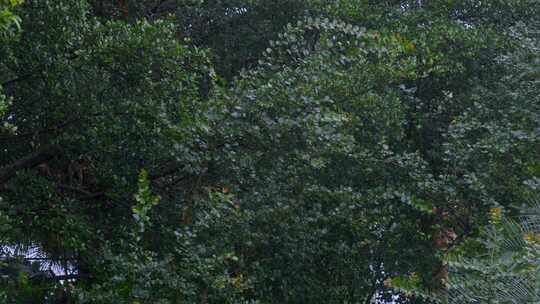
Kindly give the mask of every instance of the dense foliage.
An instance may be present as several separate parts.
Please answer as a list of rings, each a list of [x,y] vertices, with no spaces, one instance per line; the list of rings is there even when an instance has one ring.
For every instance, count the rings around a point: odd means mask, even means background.
[[[0,293],[0,303],[425,303],[446,299],[458,284],[466,302],[484,298],[474,290],[477,268],[484,277],[500,274],[509,266],[537,263],[535,236],[530,233],[515,251],[529,254],[508,262],[505,248],[493,250],[508,237],[500,212],[513,219],[538,192],[540,173],[540,3],[536,0],[475,1],[247,0],[211,1],[48,0],[0,1]],[[496,252],[499,259],[484,260],[483,252]]]
[[[523,215],[518,221],[505,218],[500,214],[501,209],[493,208],[492,213],[493,224],[484,232],[479,240],[463,244],[461,250],[465,250],[470,252],[461,252],[457,250],[451,258],[451,270],[453,275],[447,298],[450,303],[479,302],[510,303],[540,303],[540,205],[536,202],[533,206],[523,209]]]

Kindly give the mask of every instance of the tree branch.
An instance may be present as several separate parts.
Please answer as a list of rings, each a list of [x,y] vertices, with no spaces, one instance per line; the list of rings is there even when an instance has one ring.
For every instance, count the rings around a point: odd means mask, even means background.
[[[35,167],[50,160],[56,156],[61,153],[61,149],[56,146],[49,146],[33,154],[16,161],[12,164],[4,167],[0,169],[0,185],[4,184],[12,178],[18,171]]]
[[[86,276],[81,275],[77,274],[70,274],[68,275],[57,275],[52,278],[52,280],[57,281],[65,280],[78,279],[86,277]]]

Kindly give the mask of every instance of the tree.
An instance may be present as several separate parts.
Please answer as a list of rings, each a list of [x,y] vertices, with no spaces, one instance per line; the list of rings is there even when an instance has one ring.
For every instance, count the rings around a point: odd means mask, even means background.
[[[469,239],[446,254],[450,274],[445,289],[425,290],[415,276],[397,278],[392,281],[392,286],[447,302],[515,303],[537,302],[537,251],[534,236],[537,231],[537,204],[523,204],[537,197],[537,180],[538,136],[536,126],[538,107],[537,93],[539,89],[537,77],[538,65],[538,22],[533,22],[517,24],[508,31],[516,38],[515,42],[520,46],[502,58],[501,66],[506,68],[505,76],[491,88],[481,87],[472,96],[476,102],[468,110],[453,121],[447,135],[446,152],[452,162],[463,172],[462,180],[473,188],[481,190],[483,200],[494,204],[490,211],[490,223],[487,228],[480,228],[480,237]]]
[[[14,11],[22,20],[19,41],[6,40],[0,47],[0,80],[11,103],[3,109],[2,122],[14,127],[1,129],[0,168],[0,247],[20,249],[17,255],[6,249],[0,271],[20,266],[9,274],[3,300],[14,304],[27,294],[52,302],[105,303],[364,303],[377,302],[426,303],[397,289],[400,278],[412,278],[418,288],[431,292],[443,289],[449,278],[444,255],[466,238],[477,235],[489,221],[488,209],[502,207],[510,213],[530,194],[526,182],[538,177],[538,86],[532,26],[536,21],[532,1],[429,1],[66,1],[38,0],[25,3]],[[51,264],[57,268],[39,281],[18,281],[17,276],[31,276],[26,249],[37,248],[42,269]]]
[[[85,1],[33,1],[24,4],[18,12],[23,20],[21,41],[4,43],[0,48],[2,82],[6,93],[13,101],[1,120],[18,127],[15,132],[3,132],[2,139],[0,181],[2,192],[1,211],[9,217],[11,227],[3,240],[3,246],[38,246],[46,258],[61,264],[64,260],[75,266],[79,284],[91,286],[109,278],[98,278],[101,255],[110,240],[120,240],[132,226],[131,210],[138,172],[142,168],[147,168],[154,183],[162,189],[167,189],[179,182],[179,178],[195,185],[195,177],[205,174],[205,160],[201,156],[207,152],[201,141],[209,131],[205,101],[200,96],[200,81],[204,76],[213,74],[205,52],[176,39],[174,27],[166,21],[127,24],[121,21],[100,22],[89,14],[89,7]],[[164,221],[179,220],[181,209],[186,198],[167,206]],[[192,196],[191,187],[183,186],[183,191],[172,195]],[[163,246],[161,241],[152,246]]]

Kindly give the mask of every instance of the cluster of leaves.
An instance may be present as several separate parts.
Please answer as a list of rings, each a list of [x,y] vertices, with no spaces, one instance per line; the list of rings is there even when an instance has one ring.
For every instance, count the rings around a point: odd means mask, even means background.
[[[479,240],[466,242],[450,257],[450,264],[451,278],[448,295],[446,301],[451,303],[478,302],[511,303],[538,303],[540,299],[540,280],[538,276],[540,272],[540,232],[539,225],[540,207],[537,203],[524,210],[524,215],[517,221],[501,216],[501,209],[493,208],[492,215],[493,225],[483,232]]]
[[[540,298],[540,205],[536,199],[520,207],[521,213],[515,219],[506,214],[502,208],[496,206],[490,210],[490,224],[482,230],[478,237],[468,240],[452,250],[446,257],[450,276],[445,289],[432,292],[425,290],[418,280],[417,276],[413,275],[406,278],[399,278],[393,282],[395,286],[441,303],[538,303]]]
[[[0,38],[6,38],[9,34],[13,33],[13,27],[19,28],[20,24],[20,18],[12,12],[15,6],[22,4],[23,0],[2,0],[0,3]]]
[[[424,299],[400,292],[399,286],[439,295],[450,280],[445,258],[450,249],[467,237],[478,234],[489,221],[488,210],[499,207],[514,213],[519,203],[531,196],[531,181],[539,177],[540,89],[538,79],[537,0],[489,1],[365,1],[351,0],[269,1],[247,0],[221,1],[171,1],[39,0],[27,2],[14,11],[21,17],[21,35],[0,45],[0,83],[6,90],[1,115],[0,148],[0,275],[5,272],[8,284],[0,287],[1,301],[17,304],[28,296],[52,303],[349,303],[427,303]],[[30,271],[28,254],[13,254],[14,249],[38,246],[42,263]]]
[[[22,0],[2,0],[0,3],[0,43],[4,43],[4,40],[11,38],[15,32],[13,27],[18,28],[20,25],[20,18],[12,12],[16,5],[22,4]],[[8,107],[10,103],[10,99],[5,95],[3,93],[3,89],[0,84],[0,116],[6,112]],[[0,130],[9,128],[12,129],[13,127],[6,123],[2,124],[4,125],[0,125]]]

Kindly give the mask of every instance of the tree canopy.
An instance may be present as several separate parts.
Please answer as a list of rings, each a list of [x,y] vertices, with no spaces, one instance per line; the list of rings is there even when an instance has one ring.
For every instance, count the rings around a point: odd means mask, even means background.
[[[512,287],[495,279],[479,290],[472,287],[517,265],[528,271],[510,274],[513,279],[527,278],[538,292],[537,279],[527,275],[538,270],[537,210],[532,207],[540,186],[540,8],[538,0],[449,1],[389,0],[225,0],[25,0],[0,2],[0,303],[263,303],[442,303],[457,291],[469,303],[517,303],[526,299],[498,292],[496,286]],[[527,216],[522,231],[517,223],[504,224],[502,219],[519,217],[525,209],[537,212]],[[512,233],[520,245],[509,249],[503,245]],[[496,258],[485,260],[486,251]]]

